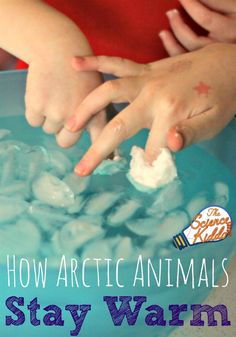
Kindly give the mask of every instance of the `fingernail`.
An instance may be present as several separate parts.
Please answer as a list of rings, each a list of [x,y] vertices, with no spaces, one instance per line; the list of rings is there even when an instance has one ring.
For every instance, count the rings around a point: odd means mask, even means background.
[[[181,125],[180,127],[179,125],[177,129],[176,127],[177,132],[180,134],[183,139],[184,147],[185,147],[193,143],[195,138],[195,131],[191,126]]]
[[[182,134],[180,132],[176,132],[175,131],[174,136],[178,142],[179,144],[183,144],[179,147],[181,147],[185,144],[182,143],[184,143],[184,139]]]
[[[175,152],[179,151],[183,149],[185,145],[185,142],[184,137],[179,126],[175,126],[175,127],[170,129],[167,136],[167,142],[168,146],[171,151]]]
[[[77,166],[76,166],[74,171],[76,175],[83,176],[87,175],[88,171],[88,169],[86,165],[82,160]]]
[[[67,121],[65,126],[67,130],[72,132],[76,131],[76,128],[77,120],[75,116],[72,116],[72,117],[67,120],[69,121]]]
[[[177,13],[178,15],[179,11],[177,9],[173,9],[168,11],[167,10],[166,14],[169,19],[173,18]]]
[[[81,69],[80,68],[80,65],[85,61],[85,57],[81,56],[77,56],[73,58],[72,61],[72,66],[77,70]]]
[[[165,38],[166,32],[164,31],[160,31],[159,34],[160,39],[161,38]]]
[[[74,61],[78,62],[76,63],[83,62],[85,61],[85,57],[81,56],[76,56],[75,58],[74,56]]]

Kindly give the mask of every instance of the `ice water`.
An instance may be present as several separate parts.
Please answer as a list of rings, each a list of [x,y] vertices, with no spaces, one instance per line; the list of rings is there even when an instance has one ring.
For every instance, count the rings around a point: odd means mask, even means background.
[[[138,192],[131,184],[126,177],[129,166],[129,155],[131,144],[144,145],[145,135],[137,137],[121,146],[120,154],[125,160],[125,164],[114,170],[115,174],[107,175],[97,173],[87,178],[81,178],[73,175],[73,168],[85,152],[89,145],[89,138],[86,133],[74,148],[66,150],[58,147],[53,136],[46,135],[39,129],[33,129],[28,126],[23,116],[1,118],[0,161],[0,258],[5,259],[6,254],[26,255],[30,257],[39,258],[47,257],[53,261],[62,254],[86,258],[101,255],[100,257],[115,258],[122,256],[132,261],[141,253],[145,256],[163,255],[170,256],[176,252],[172,244],[172,238],[187,226],[200,210],[210,205],[218,205],[226,208],[234,218],[236,211],[234,201],[236,188],[235,179],[223,164],[198,146],[193,146],[176,155],[178,178],[166,186],[151,193]]]

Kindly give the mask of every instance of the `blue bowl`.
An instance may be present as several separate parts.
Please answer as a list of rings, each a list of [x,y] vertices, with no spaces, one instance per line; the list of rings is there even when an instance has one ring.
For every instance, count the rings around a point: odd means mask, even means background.
[[[107,270],[104,265],[100,270],[101,286],[96,288],[96,271],[94,266],[87,269],[86,278],[92,286],[88,288],[81,286],[79,288],[70,286],[66,287],[56,287],[56,281],[58,273],[58,269],[54,267],[49,268],[47,274],[47,285],[44,289],[41,285],[37,288],[31,284],[26,288],[22,288],[17,281],[16,287],[7,287],[6,264],[0,267],[1,292],[0,297],[0,335],[6,337],[19,336],[70,337],[70,332],[75,326],[69,314],[64,308],[69,304],[90,304],[92,308],[85,320],[79,335],[83,337],[109,337],[115,335],[119,337],[139,336],[156,337],[164,337],[169,335],[175,326],[147,326],[145,319],[148,313],[145,308],[153,304],[157,304],[165,309],[165,318],[168,322],[170,315],[168,308],[170,304],[185,304],[189,305],[200,303],[205,299],[211,290],[211,286],[192,289],[191,283],[179,287],[166,285],[167,280],[159,288],[153,284],[149,288],[146,283],[144,287],[140,284],[133,288],[133,283],[136,267],[135,261],[124,264],[120,271],[119,278],[124,281],[126,287],[122,288],[115,285],[115,265],[111,266],[112,281],[113,287],[106,287]],[[235,221],[236,217],[235,200],[236,156],[235,148],[236,136],[236,122],[234,121],[214,140],[203,143],[195,148],[193,152],[190,148],[177,155],[177,163],[183,161],[188,155],[193,165],[199,165],[196,156],[202,154],[207,159],[215,161],[224,167],[222,177],[231,183],[231,198],[227,209]],[[224,258],[230,259],[235,252],[235,236],[234,236],[216,244],[210,244],[195,246],[182,251],[172,249],[170,254],[164,257],[172,260],[172,275],[176,275],[177,264],[179,258],[183,266],[187,267],[193,258],[195,262],[195,270],[196,276],[200,274],[202,258],[206,260],[209,275],[211,275],[212,267],[212,259],[215,259],[215,283],[219,279],[223,272],[221,263]],[[24,112],[24,99],[26,72],[1,72],[0,77],[0,113],[2,117],[21,116]],[[110,313],[104,300],[103,296],[145,296],[148,300],[143,305],[135,325],[129,326],[125,319],[121,326],[114,326]],[[42,309],[51,303],[62,307],[64,326],[58,327],[47,327],[42,324],[36,328],[29,323],[29,314],[26,309],[26,305],[37,296]],[[26,314],[26,321],[24,325],[7,327],[4,323],[5,316],[10,314],[4,306],[5,299],[12,296],[25,297],[25,307],[21,308]],[[127,157],[132,145],[144,146],[147,135],[145,131],[121,145],[123,152]],[[21,139],[27,142],[27,134],[31,135],[35,130],[28,127],[27,132],[21,135]],[[162,269],[163,277],[167,279],[168,271],[167,262]],[[88,147],[88,137],[85,136],[82,140],[81,146]],[[38,317],[42,320],[45,313],[39,310]],[[157,253],[153,260],[157,263],[161,257]],[[204,172],[202,179],[206,179],[208,173]],[[144,267],[146,271],[147,264],[144,259]],[[19,273],[18,266],[16,266],[16,273]],[[190,179],[189,184],[194,184]]]

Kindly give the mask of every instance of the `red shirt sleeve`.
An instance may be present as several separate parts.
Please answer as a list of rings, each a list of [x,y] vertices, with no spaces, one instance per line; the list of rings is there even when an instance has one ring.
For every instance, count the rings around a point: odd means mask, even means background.
[[[168,56],[163,48],[162,43],[158,35],[161,30],[169,27],[167,18],[165,14],[167,10],[180,7],[178,0],[134,0],[136,1],[123,0],[46,0],[47,3],[62,12],[73,20],[80,28],[88,39],[96,55],[100,55],[119,56],[129,58],[137,62],[145,63],[160,59]]]

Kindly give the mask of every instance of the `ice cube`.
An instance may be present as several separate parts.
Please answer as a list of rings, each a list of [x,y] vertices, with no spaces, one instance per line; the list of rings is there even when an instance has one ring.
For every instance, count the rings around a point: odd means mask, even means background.
[[[63,254],[73,254],[86,243],[95,239],[96,238],[100,238],[104,235],[104,231],[101,227],[96,224],[98,223],[93,223],[92,219],[89,221],[82,218],[78,218],[78,219],[68,223],[64,226],[62,228],[60,231],[56,231],[52,239],[53,246],[56,252],[60,252]]]
[[[41,240],[41,236],[36,226],[33,222],[26,220],[22,219],[15,224],[9,224],[0,228],[0,237],[1,257],[5,255],[10,254],[25,256],[29,257],[32,256],[36,256],[40,246]]]
[[[190,224],[189,218],[188,218],[187,214],[183,211],[176,211],[171,213],[163,219],[163,221],[155,228],[155,232],[153,232],[153,236],[151,240],[157,244],[158,242],[158,244],[166,242],[171,241],[173,237],[179,233],[186,227]]]
[[[29,186],[26,182],[22,181],[14,181],[14,182],[6,186],[1,186],[0,189],[0,195],[7,196],[14,196],[14,198],[18,198],[26,200],[29,199],[30,195],[30,190]]]
[[[214,184],[214,190],[215,194],[213,202],[214,204],[215,205],[219,206],[224,207],[228,204],[229,200],[229,187],[224,183],[219,181]]]
[[[28,209],[28,203],[22,200],[14,199],[16,198],[6,197],[0,196],[0,222],[4,222],[11,221],[23,213]]]
[[[147,214],[153,216],[159,213],[164,213],[169,212],[183,205],[184,199],[183,191],[181,182],[178,180],[176,180],[166,186],[158,192],[154,202],[151,206],[147,211]]]
[[[21,152],[19,163],[19,178],[22,179],[26,180],[30,182],[35,178],[42,172],[50,168],[50,165],[49,156],[45,148],[44,148],[40,146],[34,146],[29,149]]]
[[[121,258],[126,259],[124,260],[129,260],[132,256],[133,252],[134,254],[134,249],[132,245],[132,241],[130,237],[125,237],[123,238],[122,238],[116,247],[114,255],[114,259],[117,260]]]
[[[65,177],[63,181],[66,183],[73,192],[75,195],[83,193],[88,188],[90,181],[91,178],[89,177],[80,177],[76,175],[73,172]]]
[[[131,218],[137,211],[141,206],[139,201],[130,199],[125,201],[114,210],[108,217],[108,224],[111,226],[118,226],[123,224]]]
[[[51,164],[52,166],[52,173],[59,177],[63,177],[64,176],[70,171],[72,171],[72,164],[68,157],[63,153],[60,151],[53,151],[49,152]]]
[[[13,140],[5,140],[0,142],[0,155],[4,154],[12,150],[13,149],[18,149],[21,153],[21,151],[25,152],[24,151],[30,150],[31,147],[28,145],[22,142],[17,141]]]
[[[67,184],[61,180],[47,172],[43,172],[34,182],[32,186],[33,193],[38,200],[48,205],[56,207],[69,207],[73,205],[75,200],[74,194]]]
[[[192,199],[188,204],[186,208],[187,211],[191,220],[196,217],[196,216],[200,211],[209,206],[209,201],[207,197],[204,193],[200,193]]]
[[[32,203],[30,206],[28,211],[31,216],[36,220],[42,230],[49,232],[53,232],[56,228],[60,227],[65,223],[69,222],[72,220],[71,216],[67,215],[62,209],[55,209],[51,207],[43,205],[36,203]]]
[[[7,185],[13,182],[17,177],[18,168],[17,165],[17,159],[20,152],[20,150],[17,146],[13,146],[6,149],[1,154],[0,159],[2,163],[1,168],[1,185]]]
[[[11,131],[7,129],[0,129],[0,140],[1,140],[7,137],[11,134]]]
[[[95,259],[112,259],[113,257],[111,247],[108,240],[104,239],[103,240],[95,241],[86,245],[83,251],[82,258],[82,260],[85,260],[86,258]]]
[[[85,207],[85,213],[91,215],[103,214],[110,208],[122,197],[122,193],[120,192],[111,192],[107,191],[109,192],[103,192],[94,194],[89,200]]]
[[[104,224],[104,219],[102,215],[98,215],[95,217],[88,215],[83,215],[79,217],[79,220],[83,222],[90,223],[99,227],[102,227]]]
[[[70,214],[76,214],[80,213],[86,202],[86,201],[82,196],[78,195],[75,197],[75,201],[73,205],[69,207],[68,206],[67,212]]]
[[[139,236],[150,236],[156,233],[159,224],[159,220],[158,220],[154,218],[149,218],[145,217],[147,218],[142,218],[134,219],[128,222],[126,225],[129,230]]]
[[[114,159],[107,159],[102,162],[96,169],[93,174],[106,175],[112,175],[120,172],[124,170],[127,163],[126,160],[117,156],[118,157],[114,157]]]
[[[5,186],[1,186],[0,189],[0,194],[3,195],[10,196],[8,195],[13,195],[17,193],[23,192],[28,189],[26,188],[28,187],[27,183],[26,183],[22,181],[14,181],[13,183]]]

